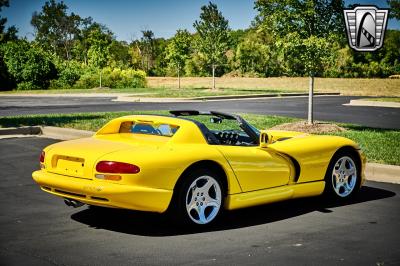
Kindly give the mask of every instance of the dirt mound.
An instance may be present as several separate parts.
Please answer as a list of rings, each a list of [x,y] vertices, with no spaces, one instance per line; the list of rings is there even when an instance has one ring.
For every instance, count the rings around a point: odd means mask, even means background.
[[[271,129],[276,130],[281,130],[296,131],[315,134],[340,132],[345,131],[347,130],[335,124],[331,124],[329,123],[316,121],[311,125],[307,124],[307,122],[303,121],[298,121],[300,122],[286,123],[272,127]]]

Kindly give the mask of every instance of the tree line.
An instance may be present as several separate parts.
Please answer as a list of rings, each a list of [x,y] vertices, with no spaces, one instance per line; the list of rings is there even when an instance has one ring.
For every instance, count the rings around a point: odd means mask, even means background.
[[[97,87],[125,88],[146,87],[146,76],[222,76],[245,77],[300,76],[339,77],[385,77],[400,73],[400,30],[387,30],[383,48],[375,52],[362,53],[353,51],[347,44],[343,18],[344,1],[336,0],[287,0],[283,1],[257,0],[253,3],[257,13],[249,29],[230,30],[229,22],[218,9],[217,5],[211,2],[200,9],[198,19],[193,22],[195,32],[191,33],[186,29],[178,29],[172,38],[157,38],[152,30],[142,30],[140,38],[129,41],[118,41],[110,28],[95,21],[90,17],[85,18],[68,10],[67,4],[51,0],[46,2],[40,10],[33,13],[31,23],[34,29],[34,37],[32,41],[17,37],[17,28],[13,26],[6,28],[7,19],[0,16],[0,89],[92,88]],[[389,0],[391,18],[400,19],[399,0]],[[0,0],[0,12],[9,5],[9,0]]]

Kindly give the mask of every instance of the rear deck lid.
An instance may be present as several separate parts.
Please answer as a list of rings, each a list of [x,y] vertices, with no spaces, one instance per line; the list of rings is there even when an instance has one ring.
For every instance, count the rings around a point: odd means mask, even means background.
[[[171,139],[167,137],[136,134],[107,134],[86,138],[62,142],[54,144],[46,153],[46,169],[50,172],[75,177],[89,179],[93,179],[95,166],[96,163],[100,158],[110,154],[125,150],[132,150],[132,156],[138,156],[145,152],[156,152],[159,148],[167,143]]]
[[[62,142],[53,145],[50,150],[46,154],[46,167],[47,171],[54,173],[70,176],[89,179],[93,179],[93,169],[98,158],[107,154],[117,151],[127,149],[133,147],[130,145],[125,143],[112,141],[92,137],[88,138]]]

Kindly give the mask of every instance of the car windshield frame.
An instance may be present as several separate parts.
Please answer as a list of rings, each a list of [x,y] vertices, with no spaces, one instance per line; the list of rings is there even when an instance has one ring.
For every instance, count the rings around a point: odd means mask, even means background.
[[[212,111],[208,111],[202,112],[194,110],[174,110],[169,112],[176,117],[185,119],[190,120],[196,123],[199,127],[206,139],[209,144],[220,144],[218,140],[214,137],[210,129],[205,125],[201,122],[194,119],[188,118],[184,116],[203,116],[218,117],[223,119],[232,120],[236,120],[239,126],[252,140],[255,145],[259,145],[259,141],[260,131],[240,116],[235,114],[231,114],[220,112]]]

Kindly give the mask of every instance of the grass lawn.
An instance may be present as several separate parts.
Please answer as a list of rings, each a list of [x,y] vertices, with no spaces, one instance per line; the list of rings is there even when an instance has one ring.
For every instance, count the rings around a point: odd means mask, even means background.
[[[370,98],[360,99],[363,100],[368,101],[372,101],[389,102],[400,102],[400,97],[383,97],[381,98]]]
[[[344,95],[367,96],[400,96],[400,79],[381,79],[377,78],[373,79],[361,78],[315,78],[315,92],[339,92]],[[216,84],[217,88],[236,89],[241,89],[248,88],[254,90],[263,90],[267,89],[280,90],[288,90],[292,92],[308,92],[309,81],[308,77],[281,77],[259,78],[226,77],[216,78]],[[210,88],[212,83],[212,77],[183,77],[181,80],[181,87],[186,88]],[[147,77],[148,87],[163,88],[177,88],[177,77]]]
[[[56,94],[60,93],[64,94],[77,93],[119,93],[142,94],[141,97],[172,97],[170,98],[227,95],[250,94],[269,93],[302,92],[307,93],[309,81],[307,77],[284,77],[256,78],[226,77],[216,78],[216,85],[219,90],[211,91],[212,77],[185,77],[181,78],[181,85],[182,89],[177,89],[178,82],[176,77],[147,77],[148,88],[104,89],[81,89],[59,90],[36,90],[22,91],[0,92],[0,94],[29,93],[27,94]],[[315,78],[315,92],[339,92],[344,95],[369,96],[380,96],[393,97],[400,96],[400,79],[366,79],[344,78]]]
[[[167,111],[136,111],[132,112],[117,112],[95,113],[59,114],[16,116],[10,117],[0,117],[0,127],[26,126],[33,125],[42,125],[63,127],[72,128],[95,131],[107,122],[112,119],[120,116],[132,114],[168,114]],[[347,131],[334,133],[336,135],[347,137],[359,143],[361,147],[366,154],[369,162],[375,162],[396,165],[400,165],[400,150],[398,146],[400,142],[400,130],[376,129],[348,124],[341,124],[339,125],[347,129]],[[279,124],[297,121],[299,119],[277,116],[269,116],[249,114],[242,114],[245,119],[258,128],[263,129],[272,127]],[[205,117],[202,122],[207,122]]]

